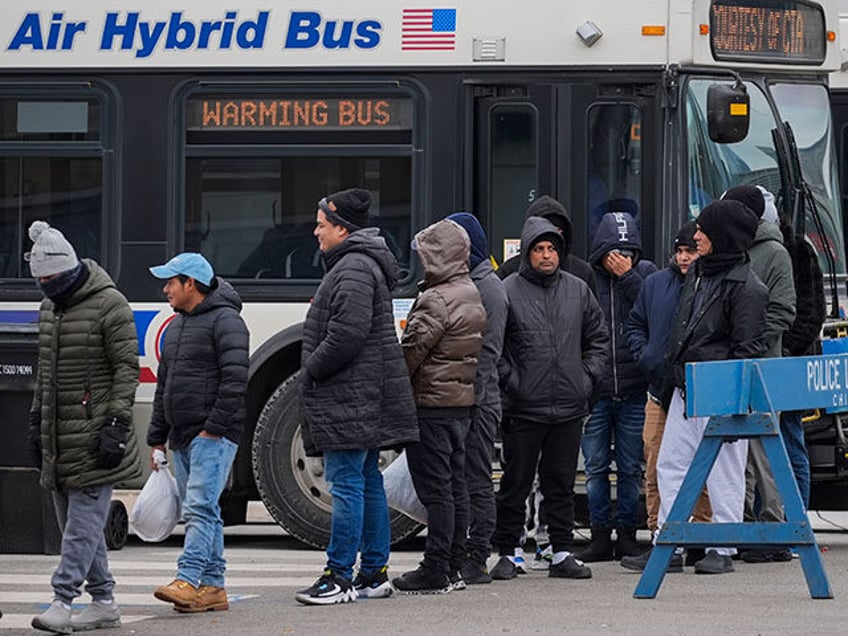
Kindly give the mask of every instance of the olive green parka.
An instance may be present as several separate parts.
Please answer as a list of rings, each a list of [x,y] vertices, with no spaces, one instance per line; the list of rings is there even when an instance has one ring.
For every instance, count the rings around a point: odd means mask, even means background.
[[[42,450],[41,485],[47,489],[64,491],[134,479],[141,475],[137,441],[132,425],[132,408],[139,376],[137,335],[131,308],[105,270],[92,260],[82,259],[90,272],[89,277],[71,297],[64,308],[57,308],[49,298],[42,300],[39,313],[38,360],[37,380],[31,412],[31,422],[40,418],[40,435]],[[125,455],[117,467],[108,469],[99,467],[96,449],[101,429],[113,416],[129,425]]]

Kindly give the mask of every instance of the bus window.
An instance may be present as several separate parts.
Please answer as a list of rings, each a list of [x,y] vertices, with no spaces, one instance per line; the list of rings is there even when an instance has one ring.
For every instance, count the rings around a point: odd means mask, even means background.
[[[31,246],[26,230],[34,220],[43,220],[60,229],[75,247],[79,257],[90,257],[102,263],[103,192],[103,149],[101,145],[101,108],[98,100],[65,98],[56,101],[23,97],[0,98],[0,278],[30,278],[30,271],[22,256]]]
[[[826,238],[821,237],[814,223],[810,209],[806,210],[805,227],[806,234],[815,245],[820,255],[826,242],[834,258],[839,274],[845,271],[843,231],[836,158],[833,153],[832,125],[830,118],[820,116],[828,109],[829,97],[826,87],[819,84],[778,83],[770,86],[782,120],[788,121],[793,131],[804,179],[810,188],[821,216]],[[822,268],[827,271],[827,263],[822,259]]]
[[[524,210],[538,195],[538,158],[537,111],[533,104],[495,104],[489,112],[489,145],[490,167],[489,219],[493,254],[505,261],[517,249],[517,245],[506,246],[505,240],[515,241],[520,237]]]
[[[371,225],[378,227],[398,261],[403,279],[410,273],[413,101],[407,94],[352,94],[265,92],[241,88],[234,93],[206,92],[202,88],[188,94],[184,102],[184,137],[186,144],[184,230],[184,249],[202,252],[221,276],[232,279],[318,281],[324,274],[320,251],[313,235],[318,200],[326,194],[352,187],[366,188],[372,194]]]
[[[608,212],[626,212],[632,215],[637,222],[637,226],[641,226],[642,176],[642,115],[639,107],[631,104],[595,104],[588,110],[588,145],[587,209],[589,216],[589,246],[593,242],[595,233],[602,216]]]
[[[185,236],[185,249],[201,252],[209,258],[217,272],[226,278],[281,279],[320,279],[324,272],[316,240],[313,235],[318,199],[325,194],[349,187],[363,187],[372,193],[371,224],[378,227],[398,260],[401,270],[409,269],[410,251],[410,159],[406,157],[333,157],[312,156],[280,158],[190,158],[187,162]]]
[[[707,89],[717,80],[711,79],[693,79],[688,82],[686,95],[687,125],[689,209],[690,218],[694,218],[711,201],[719,198],[729,188],[735,185],[750,184],[763,186],[777,197],[781,189],[780,172],[771,135],[775,125],[775,120],[766,98],[761,89],[752,83],[746,83],[750,101],[750,124],[748,136],[738,143],[718,144],[711,141],[707,133],[706,106]]]

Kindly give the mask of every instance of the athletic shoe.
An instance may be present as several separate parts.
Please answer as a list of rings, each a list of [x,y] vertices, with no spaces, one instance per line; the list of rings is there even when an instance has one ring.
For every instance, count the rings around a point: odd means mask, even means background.
[[[491,571],[491,576],[493,580],[509,580],[515,578],[517,575],[517,570],[516,565],[513,560],[506,556],[501,556]]]
[[[189,606],[195,602],[197,594],[197,590],[191,583],[178,579],[176,579],[167,585],[161,586],[154,591],[154,597],[165,602],[169,602],[176,605]]]
[[[552,547],[549,545],[543,549],[537,547],[535,556],[531,564],[531,569],[544,571],[549,569],[553,555]]]
[[[387,575],[387,566],[385,566],[370,574],[365,574],[361,571],[357,574],[353,581],[353,586],[356,591],[358,598],[385,598],[390,596],[394,591]]]
[[[685,558],[684,565],[688,567],[694,566],[695,564],[706,556],[706,552],[704,548],[692,547],[686,549],[686,553]]]
[[[729,573],[734,571],[730,555],[721,555],[715,550],[710,549],[706,551],[706,556],[701,560],[695,563],[694,570],[696,574],[716,574]]]
[[[620,561],[620,565],[625,568],[635,571],[643,571],[647,565],[652,549],[649,550],[637,556],[623,556]],[[683,572],[683,558],[681,554],[674,553],[672,557],[666,573],[678,573]]]
[[[486,584],[491,583],[493,579],[485,563],[480,563],[469,558],[461,569],[460,574],[467,585]]]
[[[228,597],[225,588],[212,586],[201,585],[198,589],[195,601],[190,605],[186,606],[182,605],[175,605],[174,609],[179,612],[184,613],[196,613],[210,611],[225,611],[229,609]]]
[[[783,562],[791,561],[792,557],[791,552],[788,548],[763,547],[759,548],[751,548],[740,553],[740,559],[748,563]]]
[[[513,559],[516,569],[517,574],[526,574],[529,572],[529,568],[526,563],[523,551],[521,548],[516,548],[515,555]]]
[[[349,580],[327,568],[311,587],[297,592],[294,597],[299,602],[306,604],[325,605],[356,601],[357,592]]]
[[[580,579],[587,579],[592,578],[592,574],[591,569],[582,562],[576,559],[573,555],[569,554],[564,560],[558,563],[551,563],[548,573],[548,577],[557,578]]]
[[[449,579],[452,592],[453,591],[465,590],[467,586],[465,580],[464,580],[460,571],[454,571],[449,574]]]
[[[32,618],[31,624],[34,628],[58,634],[70,634],[74,631],[71,625],[71,607],[55,599],[45,612]]]
[[[392,584],[399,592],[407,594],[444,594],[449,593],[452,589],[450,578],[446,575],[437,573],[423,566],[419,566],[416,570],[406,572],[401,576],[393,579]]]
[[[71,617],[70,622],[72,628],[74,632],[117,627],[121,626],[120,612],[117,604],[113,599],[108,603],[93,601],[78,614]]]

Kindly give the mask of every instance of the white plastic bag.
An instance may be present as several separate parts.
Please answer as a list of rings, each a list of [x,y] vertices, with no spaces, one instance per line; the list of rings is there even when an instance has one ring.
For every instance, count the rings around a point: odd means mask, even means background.
[[[427,512],[425,506],[420,502],[414,487],[408,466],[406,453],[402,452],[383,472],[384,487],[387,500],[389,506],[403,513],[422,524],[427,524]]]
[[[167,461],[163,452],[156,449],[154,453],[154,460],[159,467],[158,471],[152,471],[140,493],[129,518],[129,522],[138,537],[147,542],[161,542],[169,536],[181,518],[181,508],[176,481],[167,466]]]

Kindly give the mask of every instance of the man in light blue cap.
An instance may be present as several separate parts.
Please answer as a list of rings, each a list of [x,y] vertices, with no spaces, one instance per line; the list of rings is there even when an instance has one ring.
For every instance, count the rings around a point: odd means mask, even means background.
[[[179,556],[176,580],[155,590],[154,597],[172,603],[179,613],[228,610],[228,598],[224,587],[223,524],[218,502],[232,465],[243,429],[248,363],[248,330],[240,314],[242,303],[234,288],[228,282],[214,276],[213,268],[200,253],[185,252],[176,256],[163,265],[149,268],[154,277],[166,280],[163,291],[177,315],[166,331],[158,373],[152,417],[146,440],[151,449],[151,468],[159,470],[152,458],[155,449],[165,450],[166,441],[172,451],[185,524],[184,552]]]

